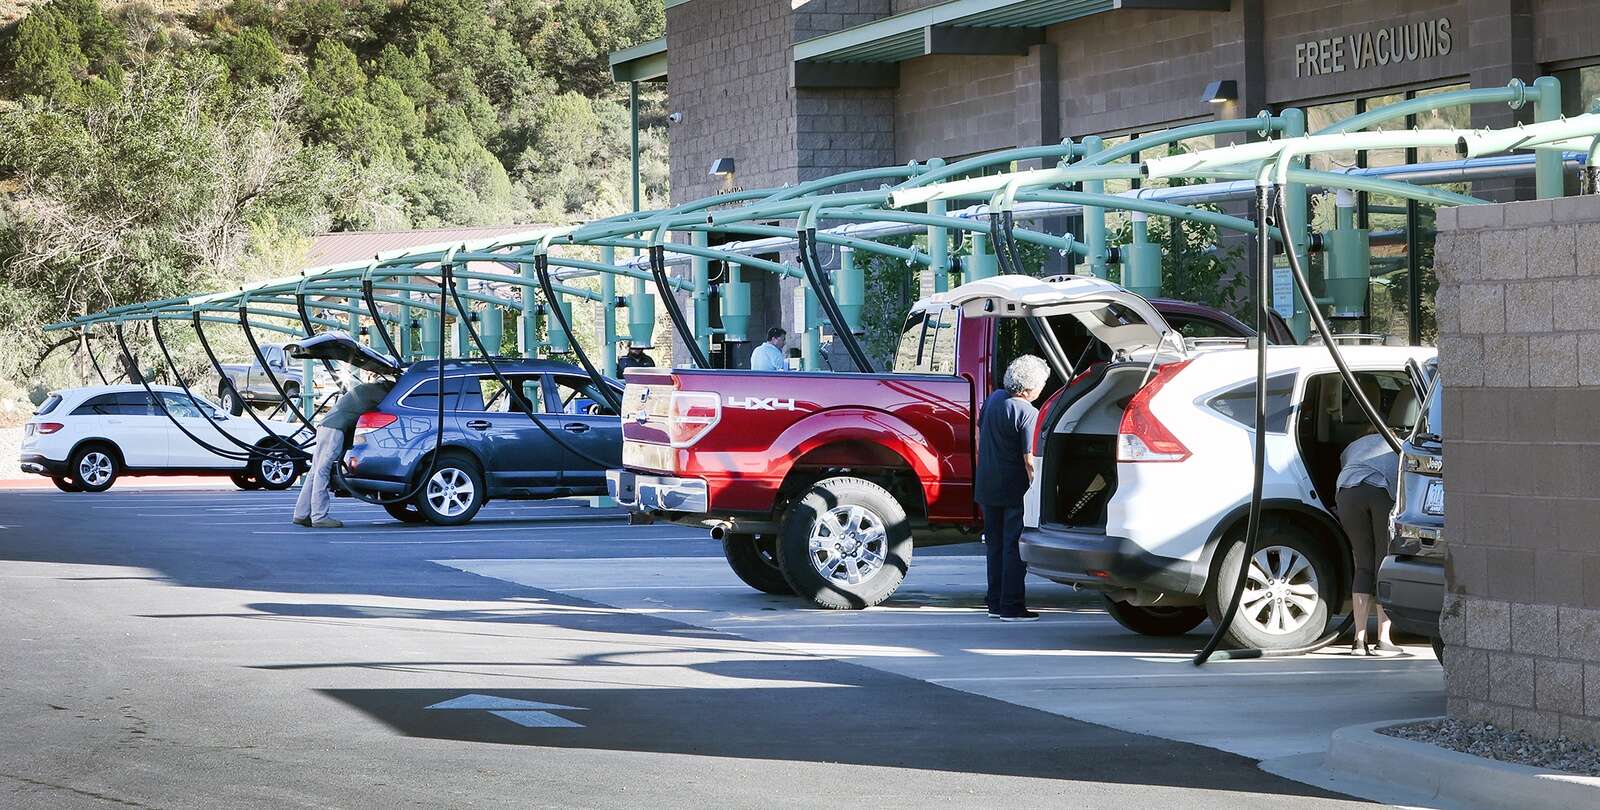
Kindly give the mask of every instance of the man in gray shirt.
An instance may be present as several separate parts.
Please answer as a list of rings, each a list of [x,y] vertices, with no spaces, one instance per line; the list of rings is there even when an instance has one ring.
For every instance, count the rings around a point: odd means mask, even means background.
[[[315,449],[310,469],[304,481],[294,509],[293,522],[298,525],[319,528],[342,528],[342,522],[329,516],[331,476],[333,466],[343,454],[346,436],[351,434],[360,416],[376,408],[394,386],[394,380],[381,377],[378,382],[360,383],[341,397],[333,409],[320,423],[316,434]]]
[[[989,395],[980,410],[974,498],[981,508],[987,559],[988,584],[985,601],[990,615],[1011,622],[1036,620],[1039,615],[1026,609],[1025,577],[1026,567],[1021,559],[1019,542],[1022,528],[1023,502],[1033,476],[1031,442],[1038,413],[1031,402],[1039,397],[1049,377],[1049,367],[1039,358],[1027,354],[1011,362],[1004,375],[1002,388]]]

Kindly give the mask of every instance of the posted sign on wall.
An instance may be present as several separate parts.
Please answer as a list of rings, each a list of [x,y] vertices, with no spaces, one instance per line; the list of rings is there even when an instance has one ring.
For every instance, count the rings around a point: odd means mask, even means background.
[[[1454,44],[1451,20],[1446,16],[1431,20],[1381,27],[1339,35],[1297,42],[1295,48],[1295,77],[1315,76],[1423,60],[1448,55]]]

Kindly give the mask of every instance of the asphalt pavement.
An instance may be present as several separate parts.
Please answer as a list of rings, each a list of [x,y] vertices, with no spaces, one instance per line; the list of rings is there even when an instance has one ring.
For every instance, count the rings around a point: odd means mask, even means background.
[[[1294,710],[1328,724],[1329,701],[1298,707],[1292,690],[1251,702],[1253,684],[1302,682],[1304,692],[1339,691],[1358,714],[1390,684],[1420,707],[1439,699],[1437,665],[1421,655],[1352,668],[1353,660],[1275,663],[1277,677],[1234,665],[1196,675],[1180,660],[1197,638],[1157,641],[1122,634],[1088,597],[1042,582],[1031,585],[1046,620],[1025,626],[989,622],[981,616],[981,562],[970,545],[920,552],[906,586],[887,608],[832,614],[740,587],[703,533],[671,526],[625,526],[617,513],[574,501],[491,504],[466,528],[402,526],[374,507],[337,500],[343,531],[290,526],[291,493],[124,489],[99,495],[0,491],[0,589],[8,614],[0,635],[0,808],[767,807],[1344,807],[1358,802],[1262,771],[1257,760],[1302,752],[1313,735],[1272,718]],[[1211,729],[1212,717],[1233,718],[1235,729]]]

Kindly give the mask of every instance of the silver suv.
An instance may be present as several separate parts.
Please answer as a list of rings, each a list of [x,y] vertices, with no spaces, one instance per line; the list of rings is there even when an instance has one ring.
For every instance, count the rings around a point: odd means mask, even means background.
[[[1443,534],[1445,488],[1443,474],[1442,420],[1444,388],[1435,364],[1429,364],[1422,376],[1428,381],[1427,395],[1416,425],[1403,444],[1392,525],[1391,552],[1382,562],[1378,573],[1377,598],[1392,618],[1395,628],[1431,638],[1436,654],[1442,654],[1439,627],[1445,584],[1446,545]]]

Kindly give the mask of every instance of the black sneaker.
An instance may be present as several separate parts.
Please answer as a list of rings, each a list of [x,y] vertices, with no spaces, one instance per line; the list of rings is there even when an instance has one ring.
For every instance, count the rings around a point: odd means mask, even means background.
[[[1003,614],[998,616],[999,620],[1005,622],[1029,622],[1039,620],[1040,616],[1038,613],[1026,610],[1024,610],[1019,613],[1010,615]]]

